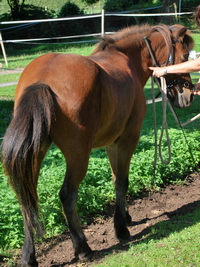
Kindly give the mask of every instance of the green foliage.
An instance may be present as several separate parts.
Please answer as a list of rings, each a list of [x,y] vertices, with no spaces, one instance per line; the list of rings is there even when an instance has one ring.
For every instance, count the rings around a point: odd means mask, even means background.
[[[144,13],[144,9],[143,11],[142,9],[149,7],[151,7],[154,5],[158,5],[158,2],[154,3],[154,1],[150,0],[127,0],[106,0],[104,4],[104,9],[107,11],[113,12],[120,11],[125,11],[137,9],[141,9],[142,10],[140,11],[137,10],[137,12]],[[155,12],[155,11],[156,10],[152,11]],[[149,11],[148,12],[149,14]]]
[[[16,197],[8,184],[4,174],[3,173],[2,167],[1,165],[0,172],[0,182],[1,186],[0,203],[0,219],[1,217],[0,224],[0,251],[3,247],[5,249],[7,248],[20,247],[21,242],[18,242],[23,240],[23,221],[18,202],[16,198]]]
[[[182,10],[191,12],[195,11],[195,10],[199,4],[199,0],[183,0],[182,3]]]
[[[59,35],[74,35],[82,33],[84,33],[84,28],[80,22],[79,20],[70,20],[72,21],[68,21],[65,23],[61,23],[59,27],[57,27],[57,31],[59,31]],[[81,15],[84,13],[76,4],[69,2],[66,3],[66,4],[62,6],[60,11],[58,15],[58,17],[67,17],[77,15]]]
[[[60,11],[58,15],[58,17],[65,17],[75,15],[80,15],[84,13],[83,10],[80,9],[76,4],[69,2],[66,3],[66,4],[62,6]]]
[[[98,0],[82,0],[82,2],[86,3],[88,5],[92,5],[100,1]]]
[[[14,20],[16,20],[18,17],[21,11],[22,9],[23,11],[23,8],[25,0],[7,0],[8,4],[10,8],[11,14],[11,18]]]
[[[125,0],[106,0],[105,4],[104,5],[104,9],[107,11],[113,12],[116,11],[124,11],[129,10],[129,8],[134,4],[136,4],[140,1],[127,0],[129,1]]]
[[[24,4],[25,1],[24,0],[21,4],[19,1],[13,1],[9,0],[8,2],[11,9],[11,12],[7,14],[4,13],[1,19],[7,17],[8,20],[23,20],[39,19],[52,18],[54,13],[55,13],[53,10],[49,11],[40,6],[36,6],[32,4]]]
[[[1,121],[0,126],[0,138],[2,138],[5,130],[7,127],[10,121],[11,117],[10,113],[11,115],[13,107],[13,102],[12,100],[8,101],[10,100],[0,100],[0,123]]]
[[[40,19],[44,19],[53,18],[55,12],[52,10],[45,10],[44,8],[32,5],[24,5],[23,9],[20,12],[15,20],[25,20]]]

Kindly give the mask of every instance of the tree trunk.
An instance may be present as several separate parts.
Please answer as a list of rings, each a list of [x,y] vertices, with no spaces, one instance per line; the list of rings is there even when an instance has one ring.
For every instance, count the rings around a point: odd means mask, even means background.
[[[173,13],[178,12],[178,6],[179,0],[165,0],[163,1],[164,9],[164,13]],[[176,23],[177,18],[174,16],[166,16],[165,19],[165,23],[169,25],[171,25],[175,23]]]
[[[9,7],[10,5],[11,12],[11,16],[13,20],[15,20],[19,19],[21,10],[23,9],[23,7],[25,0],[7,0]]]

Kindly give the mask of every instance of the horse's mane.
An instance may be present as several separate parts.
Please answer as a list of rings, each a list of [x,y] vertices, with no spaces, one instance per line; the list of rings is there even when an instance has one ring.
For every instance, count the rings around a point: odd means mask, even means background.
[[[135,42],[139,39],[141,39],[141,35],[148,37],[151,33],[156,32],[160,32],[165,40],[165,42],[169,49],[170,49],[171,45],[171,33],[170,29],[171,28],[166,25],[162,24],[155,26],[151,26],[148,24],[144,24],[146,25],[138,26],[133,26],[122,29],[112,35],[104,35],[94,51],[93,54],[104,50],[109,47],[112,47],[120,49],[122,45],[126,43],[126,41],[130,42]],[[187,47],[188,47],[190,51],[193,45],[193,41],[192,37],[188,34],[186,34],[186,38],[184,38],[184,42]]]
[[[96,53],[96,52],[105,50],[107,47],[112,46],[117,46],[118,42],[121,41],[128,39],[130,39],[138,34],[144,33],[149,31],[151,28],[151,26],[147,24],[146,24],[142,26],[133,26],[122,29],[112,35],[104,35],[99,43],[98,43],[96,48],[94,52],[92,53]]]

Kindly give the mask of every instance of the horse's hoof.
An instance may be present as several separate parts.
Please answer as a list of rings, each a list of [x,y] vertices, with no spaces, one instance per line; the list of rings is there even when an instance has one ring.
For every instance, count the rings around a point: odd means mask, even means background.
[[[88,261],[92,258],[93,254],[92,250],[89,251],[84,253],[79,253],[78,256],[79,260],[83,262],[87,262]]]
[[[36,260],[35,262],[31,264],[28,264],[22,263],[22,265],[20,266],[25,267],[38,267],[38,263]]]
[[[115,238],[119,240],[120,241],[122,241],[129,240],[131,236],[130,237],[130,233],[128,229],[124,230],[123,232],[117,233],[115,231]]]
[[[127,211],[126,216],[126,222],[129,227],[132,223],[132,219],[129,213]]]

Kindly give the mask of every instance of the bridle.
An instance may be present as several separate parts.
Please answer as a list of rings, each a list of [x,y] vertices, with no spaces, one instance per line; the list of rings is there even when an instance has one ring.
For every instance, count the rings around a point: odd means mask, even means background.
[[[146,44],[152,59],[155,66],[158,67],[163,66],[161,65],[167,66],[168,64],[173,65],[174,63],[174,44],[171,39],[171,37],[169,41],[169,36],[163,28],[157,26],[152,28],[156,31],[159,31],[163,37],[168,48],[168,56],[167,60],[163,63],[158,63],[155,58],[151,47],[148,39],[146,38],[148,37],[144,37],[144,40]],[[167,40],[168,37],[168,42]],[[169,45],[170,42],[170,47]]]
[[[169,50],[169,54],[167,60],[163,63],[157,63],[148,39],[146,38],[148,37],[144,37],[144,40],[148,49],[154,64],[157,67],[170,65],[174,65],[175,51],[174,46],[176,42],[173,42],[171,39]],[[183,93],[183,91],[182,87],[189,88],[194,86],[193,85],[191,82],[190,82],[184,79],[173,78],[175,79],[171,80],[173,81],[167,82],[167,91],[169,94],[172,90],[172,88],[176,86],[178,88],[178,92],[181,93]],[[166,33],[162,28],[156,27],[155,29],[161,33],[166,43],[167,44],[168,44],[166,40]],[[156,78],[155,80],[157,84],[159,83],[158,79]],[[180,84],[182,84],[182,86],[181,88]],[[175,74],[174,75],[175,77]]]
[[[189,81],[182,79],[181,80],[177,78],[173,79],[175,80],[170,81],[167,85],[167,90],[170,94],[172,88],[176,86],[178,89],[179,93],[183,93],[183,91],[182,87],[188,88],[188,89],[192,86],[193,86]],[[182,84],[182,86],[179,85]]]

